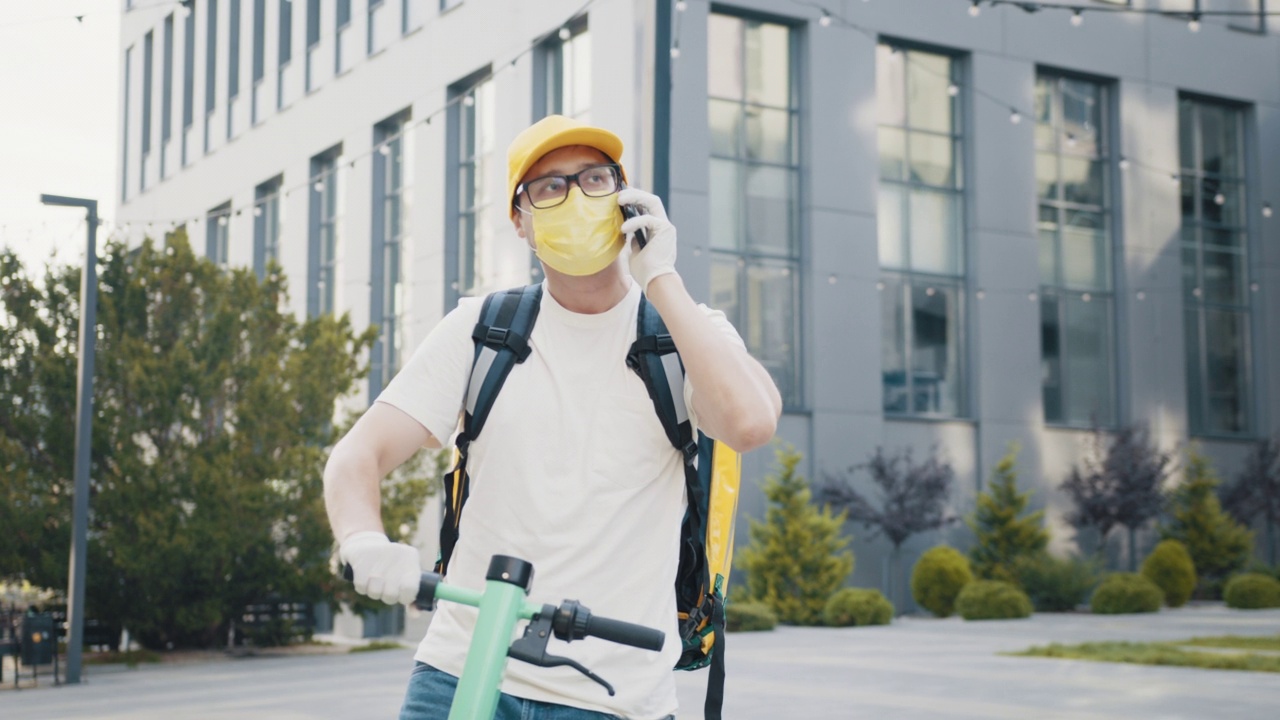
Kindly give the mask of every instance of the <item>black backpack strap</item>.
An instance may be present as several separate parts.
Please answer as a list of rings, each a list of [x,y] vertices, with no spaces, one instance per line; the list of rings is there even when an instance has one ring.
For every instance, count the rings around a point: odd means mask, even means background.
[[[710,624],[714,631],[714,640],[704,707],[704,720],[721,720],[724,695],[725,667],[725,614],[723,602],[718,601],[714,605]]]
[[[704,713],[707,720],[720,720],[723,700],[724,670],[723,662],[724,630],[723,602],[720,598],[707,598],[714,590],[706,561],[705,541],[709,504],[711,467],[699,468],[699,444],[714,442],[701,433],[694,431],[684,399],[684,368],[674,342],[659,314],[642,294],[637,319],[637,338],[626,357],[627,364],[643,381],[669,441],[682,454],[689,507],[682,526],[680,576],[675,580],[678,604],[692,609],[686,625],[691,637],[681,639],[693,644],[702,642],[697,630],[705,606],[710,610],[709,624],[715,633]]]
[[[472,335],[476,347],[465,399],[463,428],[455,443],[459,453],[459,463],[444,477],[445,493],[445,514],[440,533],[440,554],[435,571],[444,574],[457,541],[461,510],[469,495],[469,481],[466,466],[469,445],[481,432],[501,387],[514,366],[525,361],[531,353],[529,339],[540,308],[543,287],[539,284],[496,292],[486,297]]]

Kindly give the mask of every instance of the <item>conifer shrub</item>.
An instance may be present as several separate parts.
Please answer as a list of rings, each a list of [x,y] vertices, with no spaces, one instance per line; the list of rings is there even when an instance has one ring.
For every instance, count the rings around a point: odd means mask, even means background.
[[[1114,573],[1107,576],[1095,591],[1091,603],[1092,612],[1098,614],[1124,614],[1158,612],[1164,601],[1164,595],[1160,588],[1142,575],[1135,573]]]
[[[1272,577],[1257,573],[1245,573],[1232,578],[1227,582],[1224,592],[1224,598],[1228,607],[1239,609],[1263,609],[1280,607],[1280,582]]]
[[[1018,447],[1014,442],[995,468],[987,488],[978,494],[975,511],[966,519],[966,523],[974,533],[976,541],[968,552],[974,574],[981,579],[1015,581],[1013,565],[1021,557],[1042,552],[1048,544],[1048,534],[1043,526],[1043,511],[1026,513],[1031,492],[1018,492],[1016,466]]]
[[[725,604],[725,615],[726,631],[733,632],[766,631],[772,630],[776,627],[778,620],[777,616],[769,605],[758,601],[730,601]]]
[[[833,594],[828,600],[824,608],[823,618],[826,625],[836,627],[879,625],[886,625],[891,622],[894,612],[893,606],[879,590],[862,588],[844,588]]]
[[[985,620],[1016,619],[1029,617],[1033,610],[1031,601],[1024,592],[1009,582],[990,580],[977,580],[964,586],[955,601],[955,611],[966,620]]]
[[[1045,552],[1024,556],[1013,562],[1013,572],[1017,583],[1028,596],[1037,612],[1069,612],[1086,602],[1090,593],[1098,583],[1097,563],[1076,557],[1060,558]]]
[[[1199,578],[1199,597],[1219,597],[1226,579],[1245,568],[1253,552],[1253,533],[1235,520],[1223,510],[1216,491],[1220,482],[1208,459],[1193,446],[1187,453],[1187,463],[1184,482],[1173,492],[1170,502],[1170,519],[1160,527],[1162,538],[1181,541],[1190,554]]]
[[[797,470],[803,457],[790,446],[780,446],[776,452],[778,471],[764,480],[763,488],[768,504],[764,521],[751,519],[749,524],[750,542],[739,555],[739,563],[747,573],[746,588],[749,598],[766,603],[775,613],[779,622],[797,625],[820,625],[825,604],[832,593],[843,586],[854,565],[853,553],[847,549],[850,540],[840,534],[847,514],[832,512],[829,507],[819,507],[812,502],[809,484]]]
[[[1142,565],[1141,574],[1159,587],[1164,594],[1166,604],[1170,607],[1180,607],[1187,602],[1195,588],[1197,580],[1194,563],[1185,546],[1177,540],[1164,540],[1158,544]]]
[[[967,558],[955,549],[947,546],[937,546],[925,552],[917,562],[913,570],[910,583],[913,597],[917,603],[939,617],[947,617],[953,613],[955,600],[965,585],[973,581],[973,575]]]

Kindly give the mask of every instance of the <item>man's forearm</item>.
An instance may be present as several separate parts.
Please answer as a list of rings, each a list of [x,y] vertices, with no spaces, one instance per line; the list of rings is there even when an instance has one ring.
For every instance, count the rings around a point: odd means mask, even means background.
[[[765,369],[741,347],[725,338],[690,297],[678,274],[666,274],[656,278],[650,283],[646,294],[663,319],[681,355],[688,377],[696,389],[699,420],[706,432],[741,452],[758,447],[772,439],[781,410],[781,399],[776,387]]]
[[[339,443],[326,464],[324,472],[324,497],[326,509],[335,538],[341,543],[345,538],[356,532],[372,530],[382,532],[380,480],[376,458],[370,453],[362,452]]]

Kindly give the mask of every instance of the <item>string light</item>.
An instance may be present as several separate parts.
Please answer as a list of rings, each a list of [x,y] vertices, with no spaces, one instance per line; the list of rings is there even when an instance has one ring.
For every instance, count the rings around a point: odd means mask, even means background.
[[[568,41],[572,35],[571,30],[567,27],[561,27],[558,32],[558,36],[561,41]]]
[[[378,152],[384,157],[390,155],[390,148],[389,144],[385,143],[378,148]]]
[[[975,18],[979,16],[981,12],[981,9],[979,0],[973,0],[969,9],[968,8],[968,13],[970,16]]]
[[[673,45],[670,50],[670,56],[672,59],[676,59],[680,57],[680,49],[678,45]]]
[[[1188,23],[1188,30],[1193,33],[1198,33],[1201,27],[1200,20],[1200,13],[1192,13],[1191,18]]]
[[[820,26],[825,27],[829,27],[832,23],[832,18],[829,12],[824,9],[820,18],[818,22]]]
[[[952,97],[956,97],[959,93],[959,88],[957,84],[951,83],[947,89],[948,95]]]
[[[678,0],[676,3],[675,8],[677,12],[683,12],[687,10],[687,2],[684,0]]]
[[[1011,108],[1010,118],[1010,122],[1015,125],[1020,124],[1022,119],[1021,113],[1015,108]]]
[[[1125,171],[1129,169],[1130,165],[1129,159],[1125,157],[1121,157],[1118,162],[1118,166],[1120,170]]]
[[[1072,14],[1070,21],[1071,25],[1075,27],[1080,27],[1083,23],[1083,11],[1079,10],[1075,10]]]
[[[1270,203],[1264,203],[1262,210],[1262,214],[1264,218],[1270,218],[1273,213],[1272,207]]]

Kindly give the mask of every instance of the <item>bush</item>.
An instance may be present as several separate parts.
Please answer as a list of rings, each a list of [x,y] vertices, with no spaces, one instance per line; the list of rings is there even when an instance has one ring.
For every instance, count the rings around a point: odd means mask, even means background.
[[[997,465],[987,489],[978,494],[976,511],[965,520],[975,535],[975,544],[968,550],[972,569],[977,577],[990,580],[1014,581],[1013,565],[1019,558],[1043,552],[1048,542],[1048,534],[1043,526],[1043,510],[1025,514],[1032,493],[1018,491],[1015,467],[1018,447],[1015,442]]]
[[[955,606],[956,612],[966,620],[990,620],[1027,618],[1032,614],[1032,603],[1026,594],[1014,585],[1005,581],[979,580],[967,584],[961,591],[956,599]]]
[[[1160,588],[1142,575],[1135,573],[1114,573],[1106,577],[1095,591],[1092,600],[1092,612],[1099,614],[1118,614],[1158,612],[1164,601],[1164,595]]]
[[[726,630],[730,632],[741,632],[773,630],[777,624],[778,618],[770,606],[762,602],[750,601],[727,602],[725,606],[725,614]]]
[[[833,514],[828,507],[819,507],[812,502],[809,484],[797,471],[803,457],[790,446],[781,446],[776,452],[778,472],[766,478],[763,489],[768,505],[764,520],[749,519],[750,542],[739,555],[739,564],[746,572],[746,594],[769,605],[781,622],[798,625],[821,625],[823,608],[830,595],[842,586],[854,567],[854,556],[848,549],[849,539],[840,534],[846,518],[845,513]]]
[[[1164,540],[1158,544],[1142,565],[1141,574],[1159,587],[1164,594],[1166,604],[1170,607],[1180,607],[1187,602],[1195,588],[1197,581],[1194,563],[1186,548],[1181,542],[1174,540]]]
[[[1227,582],[1224,592],[1224,598],[1228,607],[1239,609],[1260,609],[1280,607],[1280,581],[1266,575],[1255,573],[1246,573],[1232,578]]]
[[[913,570],[910,583],[913,597],[917,603],[939,617],[946,617],[952,614],[956,598],[964,587],[974,579],[967,558],[952,547],[938,546],[926,551],[917,562]]]
[[[836,627],[880,625],[889,624],[894,614],[893,606],[878,589],[844,588],[833,594],[828,600],[824,608],[823,618],[826,625]]]
[[[1037,612],[1068,612],[1085,602],[1090,592],[1098,582],[1096,566],[1093,562],[1074,557],[1058,558],[1046,552],[1020,558],[1014,563],[1013,570],[1016,581],[1030,599]]]
[[[1160,527],[1162,539],[1180,540],[1188,550],[1199,578],[1201,596],[1218,597],[1227,578],[1246,567],[1253,553],[1253,534],[1223,510],[1216,492],[1219,480],[1208,459],[1193,447],[1187,452],[1187,467],[1184,481],[1173,493],[1170,500],[1170,521]]]

